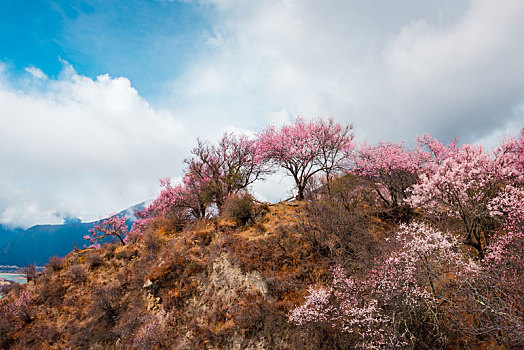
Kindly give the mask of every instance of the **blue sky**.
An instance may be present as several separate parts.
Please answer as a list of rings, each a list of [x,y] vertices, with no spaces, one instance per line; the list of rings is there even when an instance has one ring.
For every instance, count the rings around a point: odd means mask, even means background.
[[[457,135],[460,141],[494,146],[503,136],[519,134],[524,118],[524,2],[520,0],[371,0],[212,0],[42,1],[2,0],[0,8],[0,224],[26,227],[38,223],[57,223],[70,216],[92,221],[154,197],[159,190],[158,178],[172,177],[175,181],[183,175],[183,161],[198,138],[215,140],[225,131],[252,133],[267,125],[289,122],[298,113],[307,118],[333,116],[341,123],[354,123],[357,141],[387,140],[413,142],[417,136],[427,132],[445,142]],[[252,188],[258,197],[275,201],[289,197],[292,186],[289,178],[277,176]]]
[[[61,1],[39,0],[29,2],[14,0],[0,1],[0,59],[9,65],[13,74],[25,73],[25,68],[31,66],[37,67],[51,78],[56,78],[63,69],[63,60],[71,64],[78,73],[92,78],[105,73],[115,76],[126,76],[144,97],[155,99],[162,91],[167,80],[177,76],[185,67],[187,62],[203,53],[206,33],[210,31],[210,23],[206,15],[209,11],[208,6],[178,2],[150,1]]]

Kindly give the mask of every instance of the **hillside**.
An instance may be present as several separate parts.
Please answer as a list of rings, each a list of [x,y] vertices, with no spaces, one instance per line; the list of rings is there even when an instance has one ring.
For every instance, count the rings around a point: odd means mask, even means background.
[[[301,327],[290,321],[290,311],[308,299],[308,287],[330,283],[333,264],[341,264],[355,276],[360,276],[373,266],[378,258],[390,249],[384,240],[396,226],[393,222],[380,220],[381,214],[368,206],[341,212],[328,203],[312,201],[257,205],[247,226],[230,217],[199,221],[179,231],[170,220],[159,218],[152,222],[140,238],[126,245],[110,244],[98,249],[92,248],[72,251],[64,260],[51,261],[44,272],[25,287],[13,286],[0,306],[9,309],[8,318],[0,320],[0,347],[12,349],[161,349],[329,349],[354,348],[355,338],[323,325]],[[495,344],[489,339],[465,337],[463,333],[446,329],[446,348],[475,348],[492,349]],[[416,329],[427,337],[424,348],[442,348],[439,338],[443,334],[432,335],[434,324],[419,314]]]
[[[156,228],[147,231],[143,240],[124,246],[110,245],[104,248],[76,250],[68,255],[61,266],[46,269],[45,273],[29,284],[26,291],[34,302],[29,313],[30,323],[13,322],[11,332],[0,339],[12,349],[32,349],[95,348],[103,349],[173,347],[182,349],[197,348],[311,348],[318,348],[322,339],[307,337],[287,320],[288,309],[300,301],[308,285],[325,281],[328,272],[327,259],[315,251],[309,241],[296,231],[300,221],[301,203],[262,206],[256,222],[246,227],[237,225],[230,219],[199,223],[183,232],[172,232],[166,222],[158,222]]]

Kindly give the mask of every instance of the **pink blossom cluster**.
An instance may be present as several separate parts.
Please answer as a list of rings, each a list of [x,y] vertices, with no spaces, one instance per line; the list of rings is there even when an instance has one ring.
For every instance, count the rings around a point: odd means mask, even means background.
[[[135,212],[135,215],[138,219],[134,222],[130,232],[127,238],[131,239],[135,239],[141,236],[154,218],[161,217],[166,217],[181,225],[192,218],[200,218],[205,217],[207,208],[200,200],[200,194],[197,189],[192,188],[192,184],[190,180],[190,176],[186,176],[181,184],[176,185],[172,185],[170,178],[161,179],[160,182],[162,189],[158,197],[148,206],[142,210]]]
[[[497,196],[490,200],[488,204],[488,208],[490,211],[490,215],[495,216],[499,216],[506,215],[507,225],[515,226],[524,222],[524,188],[511,185],[507,185],[499,192]]]
[[[517,269],[521,270],[517,275],[524,274],[524,189],[508,185],[504,189],[500,195],[491,202],[492,208],[498,215],[502,211],[507,214],[506,220],[504,223],[503,230],[498,234],[496,238],[487,248],[487,253],[485,261],[485,265],[502,273]],[[515,273],[509,272],[510,275]],[[522,282],[524,287],[524,279]]]
[[[436,210],[445,209],[449,210],[456,215],[460,215],[460,211],[465,205],[469,207],[476,207],[484,202],[485,207],[485,192],[491,190],[492,184],[496,181],[496,177],[492,170],[492,162],[490,157],[480,146],[464,145],[461,149],[453,153],[442,161],[436,168],[434,173],[424,173],[420,175],[420,183],[413,186],[412,194],[408,202],[416,206],[423,205],[430,209]]]
[[[89,235],[85,235],[83,238],[89,241],[94,245],[97,246],[107,238],[117,238],[124,246],[126,237],[129,231],[127,224],[127,220],[125,215],[114,215],[106,219],[101,221],[96,224],[93,228],[89,230]]]
[[[357,153],[354,159],[357,173],[374,177],[388,176],[392,176],[395,172],[402,171],[413,173],[418,173],[419,169],[426,158],[425,154],[417,149],[408,149],[403,146],[403,143],[396,143],[379,141],[374,147],[366,143],[362,144]]]
[[[308,290],[308,295],[304,303],[291,311],[289,316],[290,320],[299,325],[306,325],[312,323],[325,323],[330,321],[335,310],[334,306],[331,305],[332,289],[316,288],[310,286]]]
[[[289,315],[290,320],[300,326],[317,325],[324,325],[330,327],[335,327],[348,334],[356,336],[359,349],[382,349],[397,348],[405,343],[392,333],[392,319],[380,311],[379,303],[376,299],[368,295],[369,285],[364,281],[360,281],[346,275],[346,271],[338,267],[333,270],[333,287],[326,289],[309,287],[309,293],[304,303],[291,311]]]
[[[408,198],[408,188],[413,185],[416,181],[423,164],[426,163],[429,157],[427,153],[423,152],[419,149],[408,149],[404,147],[403,143],[379,142],[374,146],[363,143],[354,157],[355,173],[369,178],[375,182],[375,189],[377,193],[387,206],[397,207],[402,204],[404,199]]]
[[[14,302],[7,305],[7,311],[16,316],[20,317],[26,322],[30,322],[31,318],[30,304],[32,297],[31,292],[26,289],[24,289],[19,292],[18,299]]]
[[[420,174],[420,183],[413,187],[412,195],[408,202],[414,205],[424,205],[429,209],[437,210],[446,209],[457,215],[463,215],[462,210],[474,208],[486,208],[488,202],[497,195],[499,188],[498,184],[521,183],[524,177],[524,173],[519,167],[519,158],[523,156],[518,141],[512,138],[508,138],[502,141],[500,146],[494,151],[492,156],[480,146],[465,144],[459,148],[455,143],[445,146],[425,134],[418,142],[427,146],[435,156],[426,165],[426,170]]]
[[[439,303],[436,287],[442,276],[453,274],[460,276],[461,271],[467,269],[476,269],[476,264],[457,251],[457,240],[451,236],[422,223],[414,223],[402,225],[395,238],[400,247],[395,250],[361,280],[349,275],[340,267],[333,269],[333,284],[327,288],[310,288],[305,303],[292,310],[289,316],[290,320],[298,325],[319,324],[335,327],[346,333],[356,335],[359,340],[358,347],[369,349],[382,349],[399,348],[409,344],[402,326],[395,323],[408,313],[422,306],[435,307]]]
[[[143,210],[136,213],[139,218],[143,220],[154,217],[161,216],[169,217],[177,213],[179,209],[190,209],[192,206],[190,201],[191,197],[185,183],[173,186],[170,179],[167,178],[160,180],[160,182],[162,189],[159,196],[147,207]]]
[[[494,152],[494,167],[498,170],[497,174],[502,181],[516,183],[524,186],[524,127],[522,130],[520,139],[516,139],[512,137],[505,138]]]
[[[485,246],[484,242],[489,240],[483,225],[495,219],[494,216],[507,213],[509,206],[513,206],[514,212],[521,203],[520,189],[513,186],[521,183],[524,174],[518,167],[519,148],[516,140],[510,138],[503,141],[499,147],[491,155],[480,146],[465,144],[460,147],[445,147],[426,138],[426,144],[433,148],[436,155],[419,177],[418,183],[414,184],[411,190],[411,196],[405,200],[409,205],[426,209],[430,213],[441,215],[450,215],[460,218],[466,233],[465,243],[476,249],[482,259]],[[513,199],[513,203],[508,202]]]
[[[521,135],[518,142],[517,153],[518,166],[520,170],[524,172],[524,128],[522,128],[521,133]]]
[[[308,121],[298,116],[292,124],[284,125],[279,128],[271,126],[262,131],[258,137],[257,150],[263,158],[274,163],[287,171],[294,178],[298,193],[297,198],[301,200],[304,196],[304,190],[316,173],[324,172],[328,181],[335,172],[349,169],[350,154],[354,146],[353,141],[352,126],[344,126],[335,122],[331,118],[327,122],[322,120],[314,121]]]
[[[445,145],[436,139],[432,137],[428,134],[424,134],[421,136],[417,137],[417,142],[420,148],[426,152],[427,152],[425,156],[426,160],[423,171],[424,170],[427,172],[433,172],[438,165],[442,163],[446,159],[459,150],[457,143],[457,138],[455,137],[451,143],[447,145]]]
[[[259,151],[268,158],[287,165],[292,163],[303,167],[308,166],[315,167],[319,153],[319,146],[315,139],[315,135],[317,128],[315,122],[306,120],[298,116],[294,123],[285,125],[279,128],[272,126],[265,129],[259,137],[258,146]]]
[[[521,230],[512,230],[500,236],[488,249],[488,253],[486,256],[485,263],[489,265],[498,265],[499,267],[503,264],[509,263],[520,266],[524,268],[524,232]],[[505,269],[500,269],[501,274],[505,272]]]
[[[346,271],[340,267],[336,267],[333,271],[333,282],[334,290],[333,295],[335,299],[336,311],[333,318],[333,325],[339,327],[343,332],[356,335],[358,339],[358,347],[365,349],[380,349],[399,348],[405,344],[405,340],[402,336],[398,337],[393,328],[393,319],[382,308],[381,292],[376,290],[378,279],[373,276],[363,280],[359,280],[351,276],[347,276]]]

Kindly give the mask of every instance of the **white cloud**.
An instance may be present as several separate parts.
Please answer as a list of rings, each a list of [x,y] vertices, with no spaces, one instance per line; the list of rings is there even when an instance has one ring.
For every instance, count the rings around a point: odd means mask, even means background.
[[[205,120],[204,125],[197,131],[205,134],[218,121],[247,128],[262,128],[267,117],[282,109],[308,116],[332,116],[346,122],[355,122],[357,138],[406,140],[411,141],[419,134],[427,132],[448,140],[457,133],[463,141],[472,142],[488,136],[494,129],[511,125],[519,117],[511,111],[523,100],[524,50],[520,40],[524,35],[524,22],[520,20],[524,12],[524,3],[518,0],[491,1],[487,0],[418,1],[412,0],[370,2],[294,0],[263,0],[252,2],[237,0],[210,0],[205,2],[214,6],[216,16],[209,51],[193,64],[187,72],[173,83],[173,109],[188,120]]]
[[[34,78],[39,79],[46,80],[48,77],[41,69],[31,66],[25,68],[25,71],[32,75]]]
[[[257,199],[261,201],[271,202],[275,203],[287,199],[296,195],[294,188],[294,182],[292,178],[282,171],[267,177],[264,181],[258,181],[254,183],[250,190]]]
[[[152,197],[157,193],[159,177],[180,176],[183,159],[194,140],[187,134],[184,125],[176,120],[170,112],[154,110],[137,92],[126,78],[114,78],[104,75],[91,79],[77,74],[69,66],[59,80],[52,80],[39,92],[22,92],[13,88],[2,77],[0,85],[0,123],[0,160],[2,167],[0,174],[0,223],[24,225],[59,222],[64,214],[80,216],[83,220],[93,220]]]
[[[471,6],[458,23],[450,27],[433,26],[422,20],[414,21],[402,28],[399,34],[392,39],[384,52],[387,70],[388,90],[394,98],[395,110],[406,114],[417,129],[426,127],[439,133],[452,132],[465,133],[469,141],[487,136],[494,129],[500,128],[516,120],[524,120],[522,114],[517,115],[511,111],[524,100],[524,47],[519,44],[524,34],[524,24],[521,19],[524,12],[524,3],[520,1],[505,0],[496,2],[483,0],[471,1]]]
[[[270,125],[281,126],[288,123],[292,121],[292,117],[293,117],[289,111],[285,108],[280,109],[280,110],[267,113],[265,117],[265,118]]]

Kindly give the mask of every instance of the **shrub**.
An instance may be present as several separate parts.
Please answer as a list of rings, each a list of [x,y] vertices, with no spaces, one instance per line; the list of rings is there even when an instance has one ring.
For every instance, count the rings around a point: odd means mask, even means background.
[[[371,233],[373,217],[377,212],[375,198],[368,190],[367,183],[353,175],[347,175],[332,181],[329,191],[325,188],[319,191],[305,207],[305,211],[299,228],[299,232],[305,240],[311,243],[313,249],[319,254],[331,258],[335,264],[341,264],[349,270],[361,269],[369,266],[377,253],[378,243]]]
[[[255,207],[254,198],[248,193],[242,193],[244,194],[230,196],[227,200],[224,206],[223,211],[224,215],[233,219],[240,225],[246,225],[249,221],[253,220],[255,212]]]
[[[90,270],[96,269],[104,264],[104,260],[97,251],[92,251],[87,255],[86,260]]]
[[[30,264],[20,269],[20,273],[25,274],[27,279],[27,282],[32,281],[36,281],[36,279],[39,273],[38,272],[35,265],[34,264]]]
[[[72,283],[83,284],[87,281],[87,277],[83,266],[79,264],[76,264],[70,267],[67,277],[71,280]]]
[[[57,271],[61,269],[63,265],[64,261],[64,258],[61,257],[55,256],[50,257],[46,266],[47,267],[53,271]]]
[[[0,348],[3,349],[8,349],[8,343],[10,339],[10,334],[13,330],[13,325],[7,317],[0,317]],[[0,314],[4,315],[8,312],[7,311],[0,308]]]
[[[144,243],[146,250],[146,252],[152,255],[154,255],[158,253],[162,247],[162,245],[163,241],[161,236],[158,231],[154,230],[148,230],[144,233],[143,238]]]
[[[44,303],[49,306],[53,307],[62,304],[66,290],[67,290],[60,279],[54,276],[47,274],[43,274],[39,281],[40,285],[40,288],[38,288],[38,295],[36,299],[38,303]]]
[[[117,319],[121,310],[119,302],[122,292],[122,286],[117,283],[113,283],[113,284],[101,286],[95,288],[92,298],[93,303],[92,304],[91,313],[97,316],[97,323],[102,324],[106,326],[113,327],[116,325]]]
[[[114,256],[116,260],[124,260],[129,261],[133,259],[133,257],[137,256],[138,252],[136,249],[122,249],[124,250],[117,251]],[[113,263],[116,261],[110,261]]]

